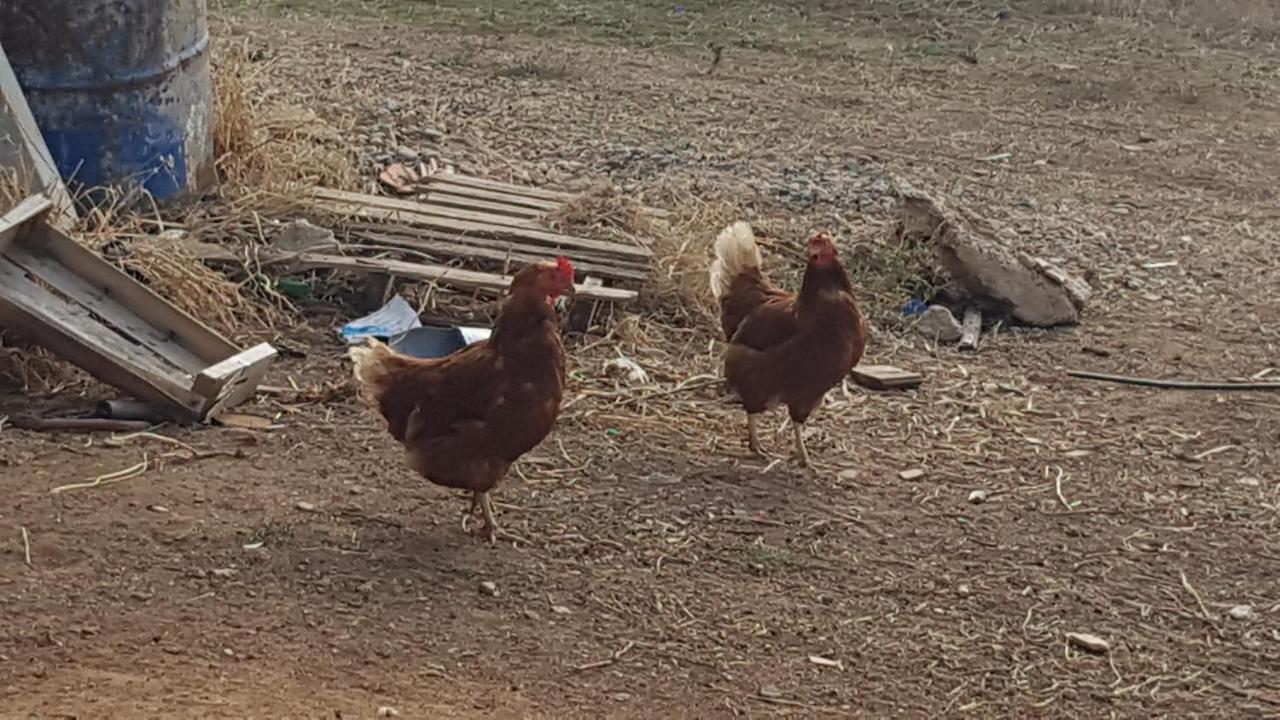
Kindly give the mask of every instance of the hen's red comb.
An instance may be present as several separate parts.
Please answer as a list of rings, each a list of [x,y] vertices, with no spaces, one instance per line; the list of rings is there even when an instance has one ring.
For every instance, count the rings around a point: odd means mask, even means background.
[[[567,258],[563,256],[558,256],[556,261],[559,272],[570,279],[573,279],[574,270],[573,266]]]

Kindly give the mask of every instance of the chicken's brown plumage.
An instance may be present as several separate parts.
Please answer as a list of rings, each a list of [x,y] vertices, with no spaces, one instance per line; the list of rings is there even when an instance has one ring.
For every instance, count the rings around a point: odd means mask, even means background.
[[[762,271],[759,251],[749,224],[740,221],[723,230],[715,242],[716,259],[711,268],[711,287],[720,305],[722,326],[730,345],[725,357],[725,377],[731,389],[740,397],[748,414],[749,443],[753,451],[760,452],[756,428],[756,415],[777,404],[786,405],[795,427],[795,440],[802,463],[809,464],[803,440],[802,427],[830,388],[839,383],[863,356],[869,329],[859,310],[849,278],[830,239],[824,234],[814,235],[809,244],[810,259],[798,295],[777,288]]]
[[[363,398],[386,419],[389,433],[406,448],[409,465],[432,483],[473,492],[473,503],[464,520],[478,507],[483,510],[489,539],[497,531],[487,493],[503,478],[514,461],[540,443],[554,427],[564,390],[565,358],[552,299],[573,287],[573,269],[566,259],[555,264],[545,263],[528,267],[516,275],[490,337],[441,359],[419,359],[397,353],[377,341],[351,351]]]

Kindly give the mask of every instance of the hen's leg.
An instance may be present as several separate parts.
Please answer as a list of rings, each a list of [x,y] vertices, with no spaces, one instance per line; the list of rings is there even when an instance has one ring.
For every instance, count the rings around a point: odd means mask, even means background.
[[[796,450],[800,460],[801,465],[805,467],[811,467],[810,460],[805,444],[803,432],[804,424],[793,420],[794,441],[796,446]]]
[[[760,445],[758,435],[758,414],[748,413],[747,419],[748,423],[748,444],[751,452],[764,458],[765,454]]]
[[[482,528],[489,543],[495,543],[498,530],[491,501],[488,492],[478,494],[480,501],[485,523]]]
[[[475,514],[477,509],[481,507],[482,503],[481,497],[482,493],[473,492],[471,502],[468,508],[464,513],[461,520],[461,528],[464,533],[469,532],[469,521]]]

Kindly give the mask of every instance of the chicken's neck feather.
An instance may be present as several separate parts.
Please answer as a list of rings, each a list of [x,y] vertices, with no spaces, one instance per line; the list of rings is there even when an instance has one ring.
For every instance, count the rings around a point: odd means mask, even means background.
[[[847,292],[852,295],[853,289],[849,276],[841,263],[837,259],[821,265],[811,262],[806,268],[799,296],[799,303],[801,307],[820,303],[823,295],[832,290]]]
[[[558,325],[554,309],[547,301],[528,293],[517,293],[508,297],[501,310],[489,341],[492,347],[501,354],[518,353],[526,351],[531,340],[536,342],[539,338],[554,336],[558,341]]]

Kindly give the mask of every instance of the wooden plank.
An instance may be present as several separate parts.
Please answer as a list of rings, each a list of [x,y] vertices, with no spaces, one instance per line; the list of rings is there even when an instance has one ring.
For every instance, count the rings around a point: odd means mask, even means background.
[[[488,227],[490,232],[500,232],[525,238],[550,236],[562,244],[571,243],[582,245],[588,243],[594,244],[600,251],[621,254],[634,254],[637,249],[642,250],[641,255],[649,254],[647,250],[634,245],[578,238],[554,233],[541,224],[532,220],[425,204],[415,201],[322,188],[315,188],[312,193],[325,207],[358,208],[365,207],[403,212],[413,216],[423,215],[480,224]]]
[[[318,187],[313,189],[313,197],[326,201],[344,204],[358,204],[370,207],[398,210],[436,215],[455,219],[521,229],[547,230],[544,226],[528,219],[429,204],[414,200],[378,195],[358,193]]]
[[[550,260],[562,254],[576,263],[582,261],[650,274],[652,265],[647,261],[633,258],[625,259],[598,252],[578,249],[552,248],[520,242],[510,239],[484,237],[476,235],[451,233],[408,225],[362,221],[350,221],[343,226],[347,232],[359,231],[397,235],[403,237],[415,237],[489,249],[504,253],[516,250]]]
[[[6,114],[19,136],[12,141],[19,144],[30,163],[29,169],[34,171],[34,177],[29,178],[30,190],[43,194],[51,200],[56,210],[53,216],[56,223],[64,228],[73,226],[77,218],[73,200],[64,183],[32,114],[5,51],[0,46],[0,113]]]
[[[959,344],[959,348],[963,350],[977,350],[979,338],[981,332],[982,316],[981,310],[975,307],[968,307],[964,313],[962,327],[962,334]]]
[[[436,214],[372,207],[363,203],[326,201],[320,201],[318,205],[340,214],[368,219],[412,224],[457,233],[487,235],[516,238],[557,248],[574,248],[597,251],[622,257],[647,259],[653,254],[646,248],[573,237],[542,230],[513,228],[443,217]]]
[[[188,370],[194,374],[201,366],[222,360],[237,353],[236,347],[195,319],[175,307],[146,287],[80,244],[60,230],[43,223],[24,242],[36,250],[48,254],[67,267],[70,271],[101,289],[104,294],[113,297],[144,321],[173,336],[202,362]]]
[[[520,185],[454,173],[450,174],[438,173],[428,177],[426,181],[428,185],[439,182],[458,186],[482,189],[514,195],[563,203],[574,199],[575,195],[571,193],[524,185]]]
[[[500,262],[511,260],[521,265],[555,258],[557,253],[553,251],[533,252],[540,249],[522,245],[514,245],[509,249],[493,248],[452,242],[418,234],[380,233],[372,230],[360,229],[350,231],[349,235],[362,241],[393,247],[417,250],[447,257],[478,258]],[[579,259],[572,253],[565,253],[578,269],[585,273],[589,272],[617,279],[642,282],[650,278],[647,271],[608,265]]]
[[[53,206],[52,201],[43,195],[33,195],[24,199],[16,206],[0,217],[0,253],[4,251],[20,234],[28,223],[39,218],[48,212]]]
[[[291,263],[304,268],[322,268],[360,272],[381,273],[430,282],[436,282],[466,289],[500,292],[509,288],[512,277],[443,266],[406,262],[397,260],[336,256],[308,253],[301,253],[291,259]],[[624,302],[635,300],[639,295],[635,291],[608,287],[586,288],[576,285],[577,297],[585,299]]]
[[[502,215],[524,220],[533,220],[543,216],[547,211],[511,204],[486,200],[463,194],[455,194],[433,190],[419,198],[419,203],[426,207],[439,207],[458,210],[478,211],[496,215]]]
[[[912,389],[923,383],[923,376],[917,373],[886,365],[859,365],[852,370],[852,377],[859,385],[876,390]]]
[[[154,402],[170,411],[175,419],[184,420],[190,417],[191,396],[182,378],[167,373],[165,368],[156,368],[154,359],[99,323],[93,321],[83,309],[70,305],[28,279],[24,271],[0,255],[0,321],[24,331],[30,338],[84,369],[94,376],[139,398]]]
[[[214,419],[224,411],[242,402],[253,394],[277,356],[277,351],[270,344],[261,343],[246,350],[206,368],[197,375],[192,386],[193,392],[202,398],[203,402],[200,409],[200,419],[207,421]]]
[[[536,212],[541,214],[555,210],[563,206],[563,202],[521,196],[490,190],[452,183],[445,180],[438,180],[433,178],[425,184],[419,184],[425,188],[428,198],[441,194],[457,197],[468,197]]]
[[[430,187],[440,184],[504,194],[510,197],[519,197],[555,203],[560,206],[581,196],[581,193],[573,193],[530,186],[520,185],[466,175],[438,173],[430,176],[423,181]],[[645,213],[658,218],[670,217],[670,212],[661,208],[642,206]]]
[[[29,248],[24,244],[6,255],[9,260],[81,306],[92,316],[96,316],[132,341],[141,345],[172,366],[173,371],[185,374],[188,378],[205,363],[177,341],[172,334],[158,329],[144,321],[106,290],[88,282],[51,257],[40,253],[28,252]]]

